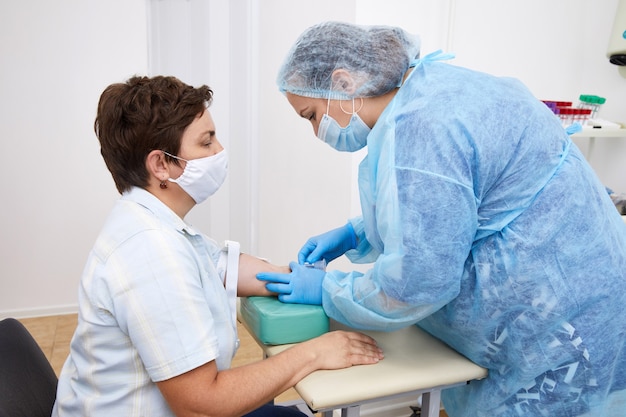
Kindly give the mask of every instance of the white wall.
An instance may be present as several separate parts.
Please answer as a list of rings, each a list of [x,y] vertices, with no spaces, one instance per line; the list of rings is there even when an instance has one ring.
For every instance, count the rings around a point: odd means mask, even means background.
[[[307,27],[326,19],[354,21],[355,1],[320,0],[303,8],[302,3],[285,0],[264,0],[259,10],[259,46],[260,50],[259,85],[259,118],[260,122],[259,167],[259,233],[258,254],[264,256],[277,263],[285,264],[296,258],[298,249],[310,235],[345,223],[350,214],[351,167],[352,159],[350,154],[336,152],[316,138],[309,122],[299,118],[275,85],[276,75],[287,51],[301,32]],[[294,17],[280,20],[278,16]]]
[[[77,285],[88,252],[117,195],[113,182],[99,154],[99,146],[92,129],[99,94],[110,83],[123,80],[136,73],[145,73],[147,65],[146,13],[144,0],[54,0],[5,0],[0,3],[0,147],[2,154],[0,169],[2,204],[0,220],[0,315],[33,315],[74,309],[77,298]]]
[[[399,25],[422,36],[423,52],[443,49],[457,54],[452,63],[523,80],[538,98],[572,100],[584,93],[608,97],[600,115],[606,119],[626,122],[626,81],[604,57],[617,0],[565,0],[512,2],[497,0],[354,0],[346,1],[322,0],[307,5],[289,0],[109,0],[105,2],[93,0],[7,0],[0,2],[0,130],[3,196],[0,239],[0,316],[45,314],[73,310],[76,302],[76,287],[88,252],[117,194],[102,160],[92,127],[97,99],[105,86],[137,73],[169,72],[192,84],[209,83],[216,93],[212,110],[220,139],[231,149],[231,172],[226,188],[218,193],[212,204],[198,206],[188,219],[219,240],[229,237],[241,241],[244,250],[284,264],[291,261],[306,238],[340,224],[359,210],[353,171],[360,158],[334,151],[315,138],[309,124],[296,115],[275,86],[276,71],[289,47],[304,28],[326,19]],[[591,162],[607,185],[626,192],[626,179],[620,166],[626,157],[626,142],[622,139],[597,140]],[[585,150],[588,139],[575,140]],[[348,262],[338,262],[338,269],[348,269]],[[190,38],[194,44],[179,43]]]

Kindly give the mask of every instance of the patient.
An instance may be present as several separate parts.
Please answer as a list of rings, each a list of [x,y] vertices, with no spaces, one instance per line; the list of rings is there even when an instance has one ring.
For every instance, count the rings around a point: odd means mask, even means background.
[[[269,295],[263,284],[254,277],[261,271],[289,272],[289,268],[272,265],[252,256],[238,253],[238,275],[228,268],[228,255],[221,246],[184,221],[186,213],[218,190],[226,178],[228,161],[227,152],[218,141],[214,124],[208,109],[214,92],[207,86],[194,88],[173,77],[134,77],[123,83],[110,85],[100,97],[95,126],[103,157],[121,197],[113,208],[89,256],[80,282],[78,326],[71,342],[70,354],[61,372],[53,416],[177,416],[200,415],[223,416],[302,416],[298,411],[270,404],[272,399],[315,370],[343,368],[359,364],[374,364],[382,358],[382,353],[373,339],[361,333],[333,332],[299,344],[271,358],[238,368],[229,368],[238,345],[237,330],[233,307],[235,294],[228,295],[227,288],[236,281],[236,291],[239,296]]]

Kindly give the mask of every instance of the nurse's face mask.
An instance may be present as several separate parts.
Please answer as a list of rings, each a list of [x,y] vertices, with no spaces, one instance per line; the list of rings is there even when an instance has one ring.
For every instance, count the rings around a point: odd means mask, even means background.
[[[226,178],[228,170],[228,155],[225,149],[214,155],[196,159],[188,160],[181,158],[163,151],[164,154],[179,160],[185,161],[186,165],[181,175],[175,179],[170,178],[167,180],[178,184],[198,205],[216,192],[224,182]]]
[[[352,99],[352,113],[345,111],[341,105],[340,100],[340,107],[343,112],[347,114],[352,114],[349,124],[345,127],[341,127],[336,120],[329,116],[330,97],[327,106],[327,111],[323,116],[320,122],[317,133],[318,138],[339,151],[353,152],[362,149],[367,143],[367,138],[371,130],[358,115],[358,111],[362,108],[363,102],[361,98],[361,106],[355,110],[355,106],[354,99]]]

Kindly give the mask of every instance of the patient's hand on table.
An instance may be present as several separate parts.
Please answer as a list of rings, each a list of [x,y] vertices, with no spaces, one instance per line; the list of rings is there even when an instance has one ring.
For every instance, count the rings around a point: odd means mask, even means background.
[[[362,333],[349,331],[338,331],[330,332],[297,345],[293,348],[303,347],[313,354],[312,360],[316,369],[327,369],[325,370],[346,368],[354,365],[375,364],[384,358],[384,355],[374,339]]]

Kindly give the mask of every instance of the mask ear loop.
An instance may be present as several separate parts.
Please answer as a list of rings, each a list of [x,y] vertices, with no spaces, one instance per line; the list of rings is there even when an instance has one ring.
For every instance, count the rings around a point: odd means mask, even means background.
[[[362,97],[360,97],[360,101],[361,100],[359,108],[355,110],[355,107],[354,98],[352,98],[352,108],[353,106],[352,112],[349,112],[342,108],[342,100],[339,100],[339,105],[341,110],[346,114],[356,114],[362,109],[363,105],[364,102]]]
[[[187,162],[189,162],[189,160],[185,159],[169,153],[161,150],[161,152],[162,152],[167,155],[175,159]]]
[[[161,150],[164,154],[168,156],[177,160],[184,161],[185,165],[183,168],[183,172],[187,165],[186,164],[190,162],[189,160],[185,159],[169,153],[165,151]],[[164,179],[160,184],[160,188],[162,189],[166,189],[167,188],[167,184]],[[168,178],[168,181],[173,182],[171,178]]]

